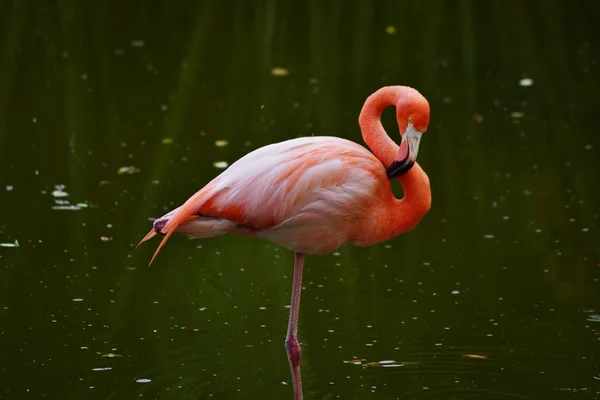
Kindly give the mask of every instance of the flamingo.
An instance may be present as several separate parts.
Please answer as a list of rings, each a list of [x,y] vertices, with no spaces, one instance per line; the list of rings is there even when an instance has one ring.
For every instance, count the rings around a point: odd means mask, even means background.
[[[415,89],[405,86],[387,86],[379,89],[367,98],[359,116],[359,124],[364,140],[373,153],[357,143],[337,137],[324,136],[302,137],[264,146],[245,155],[192,196],[179,207],[154,221],[152,230],[141,240],[140,244],[158,234],[164,236],[151,260],[150,265],[170,236],[177,232],[193,238],[214,237],[228,233],[264,238],[292,250],[295,255],[290,311],[285,345],[290,366],[295,400],[303,399],[300,369],[301,347],[297,338],[304,256],[331,253],[344,244],[367,246],[388,240],[413,229],[430,209],[431,197],[429,178],[416,161],[421,137],[429,125],[430,109],[427,100]],[[400,147],[387,135],[381,123],[381,114],[387,106],[395,106],[401,141]],[[404,190],[403,199],[396,199],[391,191],[391,178],[397,178]]]

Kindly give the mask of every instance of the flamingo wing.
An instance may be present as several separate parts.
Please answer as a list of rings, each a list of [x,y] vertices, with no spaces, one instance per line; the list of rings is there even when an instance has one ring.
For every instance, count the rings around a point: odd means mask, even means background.
[[[299,236],[305,235],[299,228],[311,229],[319,225],[335,229],[334,223],[343,223],[354,217],[368,206],[382,181],[386,182],[383,164],[370,152],[356,143],[336,137],[306,137],[273,144],[260,148],[239,159],[221,174],[187,200],[184,204],[156,221],[165,236],[155,254],[175,231],[198,237],[214,236],[233,230],[237,225],[265,233],[258,235],[290,247],[289,242],[300,242]],[[194,234],[194,228],[202,225],[206,230],[208,222],[211,234]],[[142,241],[155,235],[152,230]]]

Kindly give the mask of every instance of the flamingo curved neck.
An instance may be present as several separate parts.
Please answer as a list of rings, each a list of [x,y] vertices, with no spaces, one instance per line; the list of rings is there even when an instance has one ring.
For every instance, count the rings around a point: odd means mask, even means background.
[[[383,212],[388,214],[386,219],[392,219],[390,225],[390,231],[385,233],[390,237],[413,229],[425,214],[429,211],[431,204],[431,195],[429,179],[419,164],[415,163],[408,172],[397,178],[403,187],[404,197],[399,200],[394,197],[390,190],[391,199],[389,208]],[[389,106],[396,106],[403,95],[404,91],[408,89],[402,86],[388,86],[380,89],[367,98],[359,116],[359,121],[364,141],[386,168],[391,164],[398,153],[399,147],[387,134],[381,122],[381,115],[384,109]]]
[[[389,106],[395,106],[401,98],[402,91],[402,87],[398,86],[388,86],[378,90],[367,98],[359,116],[359,124],[361,128],[363,139],[379,160],[384,164],[386,168],[392,163],[398,151],[399,147],[387,134],[381,122],[381,117],[383,110]]]

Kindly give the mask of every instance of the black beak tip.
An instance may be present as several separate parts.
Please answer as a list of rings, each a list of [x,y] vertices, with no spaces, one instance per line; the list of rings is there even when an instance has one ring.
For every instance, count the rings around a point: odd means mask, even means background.
[[[391,165],[387,168],[386,173],[387,178],[390,179],[401,176],[410,170],[414,164],[414,162],[409,160],[408,157],[401,161],[393,161]]]

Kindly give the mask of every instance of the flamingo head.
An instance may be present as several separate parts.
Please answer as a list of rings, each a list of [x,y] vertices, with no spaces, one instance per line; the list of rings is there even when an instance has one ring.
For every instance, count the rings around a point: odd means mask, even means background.
[[[407,87],[405,93],[401,96],[396,106],[396,116],[402,139],[397,156],[388,168],[386,172],[388,179],[400,176],[409,171],[415,163],[417,158],[421,136],[427,129],[430,117],[430,110],[429,103],[417,90]]]

